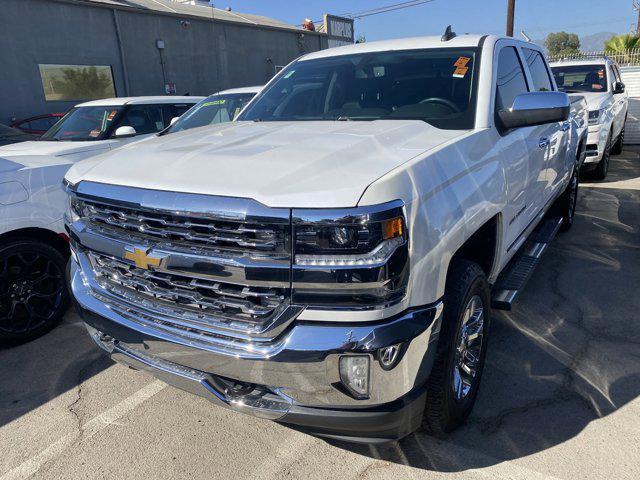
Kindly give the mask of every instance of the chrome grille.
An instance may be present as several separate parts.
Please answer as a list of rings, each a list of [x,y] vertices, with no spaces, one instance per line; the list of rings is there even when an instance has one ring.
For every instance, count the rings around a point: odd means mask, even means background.
[[[206,248],[214,248],[241,251],[251,251],[269,253],[282,253],[287,251],[287,230],[284,226],[228,220],[168,212],[148,211],[128,208],[83,200],[75,200],[80,204],[75,207],[92,223],[123,233],[130,232],[147,238],[178,243]]]
[[[76,219],[71,225],[70,235],[85,278],[95,297],[145,324],[152,322],[158,328],[209,343],[271,341],[286,329],[302,309],[290,303],[291,235],[290,210],[267,207],[253,200],[238,198],[142,189],[81,181],[71,194],[70,207]],[[143,258],[161,259],[159,264],[147,264],[130,256],[130,252],[142,252]]]
[[[140,269],[124,261],[94,253],[89,255],[97,282],[104,288],[115,293],[121,293],[127,290],[134,295],[144,297],[148,300],[165,302],[175,310],[191,312],[191,318],[206,322],[208,318],[210,324],[222,323],[227,325],[243,323],[256,325],[261,324],[273,316],[286,300],[285,289],[252,287],[232,285],[206,279],[194,278],[187,275]]]

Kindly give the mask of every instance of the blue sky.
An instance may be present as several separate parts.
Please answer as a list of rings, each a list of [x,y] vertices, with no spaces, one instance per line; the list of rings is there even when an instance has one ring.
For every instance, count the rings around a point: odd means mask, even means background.
[[[453,24],[454,30],[460,33],[504,33],[507,0],[435,0],[430,3],[407,9],[356,20],[356,34],[365,34],[368,40],[374,40],[441,33],[447,24]],[[544,38],[548,32],[565,30],[582,36],[605,31],[628,33],[637,18],[637,12],[633,11],[632,0],[516,0],[516,31],[523,29],[534,39]],[[365,10],[396,3],[400,0],[329,0],[325,1],[299,0],[217,0],[216,7],[221,8],[232,7],[235,11],[265,15],[294,24],[300,24],[304,18],[321,19],[323,13],[340,14]]]

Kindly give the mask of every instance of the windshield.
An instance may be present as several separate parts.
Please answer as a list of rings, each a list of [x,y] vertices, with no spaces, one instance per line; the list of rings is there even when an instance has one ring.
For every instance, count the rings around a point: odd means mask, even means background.
[[[232,121],[245,106],[255,95],[255,93],[238,93],[234,94],[229,94],[213,95],[198,103],[182,115],[177,122],[172,125],[166,133],[172,133],[193,128]]]
[[[555,66],[551,68],[552,70],[559,90],[570,93],[573,92],[607,92],[607,78],[605,65],[599,64],[594,65]]]
[[[41,137],[41,140],[76,141],[85,141],[100,140],[105,138],[111,126],[117,119],[124,107],[100,106],[94,107],[78,107],[71,110],[59,121]]]
[[[439,128],[450,129],[473,129],[475,110],[474,75],[476,49],[444,49],[375,52],[299,61],[286,68],[270,86],[259,95],[258,99],[241,114],[238,120],[261,121],[322,120],[376,120],[413,119],[425,121]]]

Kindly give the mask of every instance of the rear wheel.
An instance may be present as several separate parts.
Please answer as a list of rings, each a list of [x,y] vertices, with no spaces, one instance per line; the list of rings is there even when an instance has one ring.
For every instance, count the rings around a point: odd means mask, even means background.
[[[607,139],[603,152],[602,158],[595,169],[593,174],[596,179],[600,180],[604,180],[608,174],[610,159],[612,143],[611,132]]]
[[[491,314],[489,285],[481,268],[475,263],[463,259],[453,262],[448,276],[444,302],[444,316],[434,365],[427,384],[427,396],[423,424],[425,430],[433,435],[441,436],[455,429],[469,416],[475,402],[485,361],[487,346],[487,337]]]
[[[35,338],[49,331],[59,322],[66,310],[69,302],[69,295],[65,278],[66,258],[56,249],[46,244],[31,240],[15,240],[0,247],[0,343],[21,343]]]

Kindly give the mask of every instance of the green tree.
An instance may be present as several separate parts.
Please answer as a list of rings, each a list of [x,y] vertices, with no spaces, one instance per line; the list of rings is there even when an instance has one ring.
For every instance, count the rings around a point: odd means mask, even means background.
[[[549,33],[544,42],[550,56],[569,55],[579,53],[580,43],[579,37],[575,34],[562,31],[563,32]]]
[[[61,99],[73,100],[106,98],[115,95],[111,78],[105,72],[101,72],[94,66],[82,68],[65,68],[61,69],[62,77],[53,77],[52,81],[55,91],[61,94]]]
[[[605,42],[605,51],[610,52],[619,53],[623,53],[631,49],[640,47],[640,38],[636,36],[629,34],[623,35],[615,35]]]

